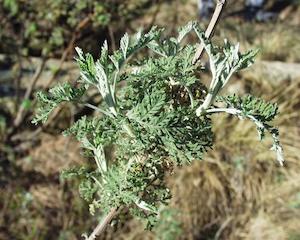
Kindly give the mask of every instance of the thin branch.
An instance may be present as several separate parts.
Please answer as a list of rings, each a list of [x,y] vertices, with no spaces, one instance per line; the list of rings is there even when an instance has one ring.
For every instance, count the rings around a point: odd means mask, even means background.
[[[27,89],[26,90],[23,100],[24,101],[28,100],[37,82],[40,77],[43,70],[45,66],[46,60],[46,58],[44,57],[41,62],[41,63],[37,69],[36,70],[34,76],[33,76],[29,85]],[[23,104],[22,104],[19,109],[16,116],[14,123],[14,125],[15,127],[19,127],[24,117],[25,108],[24,108]]]
[[[112,220],[116,215],[118,210],[118,208],[112,208],[110,211],[104,218],[96,227],[91,234],[86,240],[95,240],[98,235],[99,235],[104,231],[106,227]]]
[[[44,88],[47,89],[52,83],[56,78],[60,72],[69,54],[72,50],[74,46],[75,42],[79,35],[81,30],[89,23],[91,19],[91,15],[89,15],[78,24],[67,47],[63,53],[61,57],[60,62],[58,68],[46,84]],[[35,85],[41,74],[45,66],[46,58],[43,58],[42,62],[38,69],[37,69],[35,74],[29,86],[26,91],[24,98],[24,100],[29,99],[30,96],[33,90]],[[22,105],[19,109],[15,119],[14,124],[15,128],[19,127],[19,126],[24,118],[24,113],[25,109]],[[37,129],[36,133],[39,133],[42,129],[40,128],[38,129]],[[37,101],[33,101],[32,106],[35,106],[36,102]]]
[[[73,49],[74,47],[75,41],[76,41],[81,30],[89,23],[91,19],[91,15],[88,15],[87,17],[80,22],[79,23],[75,29],[74,33],[73,33],[70,41],[67,47],[64,51],[60,59],[59,65],[57,69],[49,80],[46,84],[45,87],[46,89],[50,87],[50,86],[56,78],[60,72],[62,68],[64,63],[67,59],[68,56]]]
[[[214,240],[216,240],[220,239],[220,237],[225,228],[226,228],[233,219],[233,217],[228,217],[230,218],[226,218],[228,219],[224,222],[223,223],[215,235],[215,236]]]
[[[108,31],[111,43],[112,50],[113,52],[116,51],[116,42],[114,34],[114,30],[113,30],[112,26],[109,25],[108,27]]]
[[[17,73],[18,72],[14,82],[16,89],[16,103],[17,103],[15,107],[16,107],[17,110],[17,108],[20,104],[20,94],[21,80],[23,75],[22,66],[22,62],[21,57],[19,52],[17,52],[17,62],[18,60],[17,67],[18,65],[17,69]]]
[[[209,113],[220,113],[224,112],[234,115],[240,114],[241,112],[240,110],[233,108],[211,108],[213,109],[209,109],[204,112]]]
[[[87,26],[91,19],[91,15],[89,15],[79,23],[75,29],[71,39],[67,47],[63,53],[60,60],[58,68],[49,80],[44,87],[45,89],[49,88],[49,87],[56,78],[60,72],[63,66],[63,65],[67,58],[69,54],[72,50],[74,46],[76,40],[82,29]],[[15,119],[14,125],[17,126],[22,122],[23,118],[23,111],[25,110],[21,110],[22,112],[17,114],[16,121]],[[34,136],[42,131],[42,130],[45,126],[44,124],[44,127],[40,127],[36,130],[32,136]],[[39,76],[38,74],[36,81],[34,77],[32,82],[37,81],[38,77],[39,78],[44,66],[43,66],[40,71]],[[29,96],[32,91],[35,84],[33,84],[33,86],[28,89],[29,94]],[[35,100],[31,105],[35,106],[36,102]],[[17,116],[21,115],[20,116],[20,117]]]
[[[226,5],[226,0],[218,0],[216,6],[216,7],[210,22],[206,30],[205,35],[207,38],[211,38],[211,37],[213,34],[216,26],[220,19],[222,13]],[[193,64],[195,64],[201,57],[203,53],[204,47],[205,46],[201,43],[196,52],[193,60]]]
[[[229,114],[238,116],[242,115],[242,111],[238,109],[234,108],[213,108],[211,109],[205,110],[205,113],[220,113],[224,112]],[[251,120],[255,123],[258,128],[265,128],[265,125],[263,123],[253,116],[249,114],[245,115],[245,117],[249,118]]]
[[[156,8],[152,16],[152,18],[150,22],[147,26],[146,28],[145,26],[145,31],[148,32],[155,23],[156,20],[159,12],[160,12],[160,10],[162,2],[163,1],[160,0],[156,1]]]
[[[285,160],[284,159],[283,150],[281,145],[279,141],[279,138],[278,133],[274,133],[272,129],[274,129],[273,127],[261,121],[254,116],[249,114],[247,114],[243,116],[242,113],[243,113],[241,110],[233,108],[212,108],[214,109],[209,109],[204,112],[209,113],[219,113],[226,112],[226,113],[234,115],[242,119],[245,117],[251,120],[256,126],[258,130],[259,136],[260,134],[260,139],[262,139],[262,135],[265,130],[269,132],[271,134],[273,141],[273,145],[271,149],[271,150],[275,151],[277,156],[277,160],[282,167],[283,165]]]
[[[112,118],[115,117],[113,115],[106,111],[101,109],[102,108],[100,108],[88,103],[86,103],[83,105],[89,108],[102,113]]]

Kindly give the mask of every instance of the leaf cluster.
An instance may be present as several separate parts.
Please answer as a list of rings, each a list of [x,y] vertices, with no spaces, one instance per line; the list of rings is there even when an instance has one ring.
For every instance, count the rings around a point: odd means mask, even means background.
[[[63,102],[77,101],[82,97],[85,92],[85,87],[78,87],[80,88],[72,87],[69,83],[65,83],[56,86],[49,90],[49,94],[47,94],[43,92],[37,92],[36,96],[39,102],[39,107],[36,114],[35,118],[32,122],[32,123],[36,124],[39,122],[43,122],[44,124],[47,120],[49,115],[57,106]]]
[[[264,100],[251,95],[240,97],[234,94],[234,95],[219,98],[222,102],[226,103],[227,107],[231,107],[234,108],[241,110],[241,114],[245,116],[250,115],[254,116],[257,119],[262,122],[268,122],[273,120],[278,113],[278,108],[277,104],[272,104],[274,103],[267,102]]]
[[[74,135],[92,155],[97,166],[96,171],[82,173],[82,168],[69,174],[82,178],[79,191],[90,204],[90,209],[93,214],[99,208],[107,212],[112,208],[127,206],[133,214],[149,220],[149,227],[159,214],[160,206],[166,204],[171,195],[164,180],[165,176],[173,171],[174,166],[181,166],[196,160],[201,160],[208,149],[212,148],[214,136],[210,114],[222,111],[251,119],[261,132],[267,130],[272,134],[278,155],[282,150],[278,137],[278,131],[267,123],[277,115],[277,106],[251,96],[241,98],[236,95],[220,99],[226,104],[227,108],[213,108],[213,101],[233,73],[251,65],[256,52],[251,51],[245,54],[239,53],[237,45],[233,46],[227,41],[223,47],[217,47],[204,37],[204,33],[194,21],[179,30],[178,36],[169,38],[163,37],[163,29],[154,27],[147,33],[139,32],[133,36],[125,35],[120,41],[120,49],[110,54],[107,43],[102,46],[100,58],[96,60],[89,54],[85,54],[77,47],[77,61],[80,68],[82,88],[76,89],[66,85],[56,87],[47,94],[38,94],[41,105],[35,122],[44,121],[56,105],[64,101],[77,101],[89,87],[97,89],[105,104],[101,106],[92,106],[99,115],[88,118],[84,116],[66,131],[65,135]],[[210,57],[213,80],[208,90],[197,76],[201,70],[198,64],[194,64],[193,60],[196,49],[193,45],[181,46],[182,39],[191,31],[195,31]],[[140,60],[132,61],[136,53],[145,48],[155,52]],[[112,151],[114,157],[108,157],[107,151]]]
[[[259,136],[260,141],[265,137],[265,133],[269,132],[273,140],[273,145],[271,149],[276,152],[277,158],[280,165],[283,165],[284,159],[283,153],[283,149],[280,143],[279,138],[279,132],[277,128],[271,125],[270,121],[271,122],[275,117],[278,113],[278,108],[277,104],[267,102],[262,99],[249,95],[248,96],[240,97],[236,95],[224,97],[219,97],[219,101],[225,102],[228,108],[224,111],[236,115],[241,118],[246,118],[252,121],[256,126]]]
[[[32,123],[36,124],[39,122],[45,123],[47,120],[49,115],[59,104],[63,102],[78,101],[82,96],[85,92],[85,87],[81,87],[77,88],[73,87],[69,84],[67,83],[63,83],[65,84],[58,85],[51,89],[50,89],[48,94],[47,94],[43,92],[37,92],[36,96],[39,102],[39,107],[37,111],[36,115]]]

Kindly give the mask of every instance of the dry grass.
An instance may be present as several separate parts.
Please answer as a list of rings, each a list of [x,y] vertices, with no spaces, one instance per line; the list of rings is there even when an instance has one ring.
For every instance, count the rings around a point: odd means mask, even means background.
[[[216,144],[214,150],[210,152],[203,162],[197,162],[192,165],[179,170],[170,180],[174,196],[173,203],[183,211],[182,220],[186,235],[181,239],[210,239],[208,237],[224,239],[288,239],[291,235],[300,234],[298,219],[300,213],[299,209],[300,178],[300,125],[299,120],[300,114],[299,110],[300,102],[300,79],[292,83],[284,82],[282,86],[275,89],[267,83],[251,82],[251,92],[256,93],[265,92],[264,98],[273,101],[278,101],[281,114],[276,123],[280,128],[282,141],[285,148],[285,154],[287,161],[286,166],[282,168],[277,166],[273,153],[268,150],[271,142],[267,140],[262,144],[258,143],[255,128],[250,122],[242,121],[229,117],[214,117],[216,136]],[[289,203],[294,201],[294,207]]]
[[[27,157],[17,162],[24,171],[34,171],[40,173],[45,176],[51,176],[58,174],[63,170],[75,165],[83,164],[84,160],[83,156],[81,154],[81,149],[80,144],[74,139],[67,138],[60,135],[56,136],[45,134],[41,135],[41,142],[39,146],[35,148],[31,149]]]
[[[260,53],[259,58],[262,60],[292,62],[300,62],[300,56],[299,58],[300,48],[300,31],[299,26],[292,26],[287,23],[283,22],[260,24],[256,24],[255,28],[252,23],[240,23],[235,19],[228,19],[228,21],[222,23],[220,27],[220,31],[219,35],[221,39],[227,38],[234,42],[240,42],[243,50],[251,48],[260,48]]]

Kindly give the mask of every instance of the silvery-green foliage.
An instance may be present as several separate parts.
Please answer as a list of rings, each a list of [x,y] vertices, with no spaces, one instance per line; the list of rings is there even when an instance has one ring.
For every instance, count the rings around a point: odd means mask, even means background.
[[[56,86],[49,90],[49,94],[46,94],[42,92],[38,92],[36,96],[39,102],[39,107],[36,114],[35,119],[32,121],[35,125],[39,122],[45,123],[48,118],[49,114],[62,102],[75,101],[81,98],[85,92],[85,88],[84,86],[77,88],[73,87],[69,84],[68,83],[64,83]]]
[[[225,112],[253,120],[262,136],[266,130],[274,137],[274,149],[281,158],[282,150],[278,138],[278,131],[269,124],[277,113],[277,106],[254,97],[239,98],[236,96],[220,98],[227,106],[223,108],[216,108],[212,104],[234,72],[244,69],[252,64],[257,51],[250,51],[244,55],[240,53],[237,45],[232,45],[226,41],[224,46],[218,47],[207,39],[197,23],[192,22],[180,29],[177,37],[166,38],[162,36],[163,30],[154,26],[148,33],[138,32],[135,36],[124,35],[120,42],[120,49],[110,54],[107,42],[103,43],[100,58],[96,60],[89,54],[84,54],[81,49],[76,48],[78,55],[76,59],[81,72],[81,78],[77,88],[66,84],[49,90],[49,94],[39,93],[38,96],[41,104],[34,122],[45,121],[52,110],[60,103],[66,101],[82,102],[81,97],[90,88],[96,88],[105,103],[100,106],[85,105],[95,110],[99,115],[89,117],[85,116],[77,120],[75,124],[65,131],[65,135],[74,135],[82,145],[94,158],[97,170],[89,170],[84,168],[72,169],[63,173],[64,177],[81,178],[80,193],[90,204],[91,213],[95,214],[98,208],[107,213],[111,208],[128,207],[132,214],[149,220],[148,228],[152,226],[162,206],[167,204],[171,196],[164,179],[166,174],[172,172],[175,166],[181,166],[196,160],[201,160],[206,151],[213,147],[213,135],[210,115],[214,113]],[[191,31],[195,31],[209,56],[212,80],[208,90],[198,77],[201,68],[200,64],[192,64],[196,49],[194,45],[182,45],[183,38]],[[150,55],[132,62],[134,54],[144,48],[154,51]],[[108,157],[106,153],[109,150],[113,152],[113,157]],[[123,88],[117,87],[121,81]]]
[[[270,103],[263,100],[250,95],[244,97],[240,97],[236,95],[224,97],[219,97],[219,101],[225,103],[227,108],[212,109],[206,110],[209,112],[220,112],[220,110],[237,116],[243,119],[244,118],[251,120],[256,126],[259,135],[259,139],[262,140],[265,136],[265,132],[269,132],[273,140],[273,145],[271,149],[276,152],[278,162],[283,166],[284,159],[283,154],[283,150],[279,140],[279,132],[277,128],[272,126],[270,122],[274,119],[278,112],[278,108],[277,104]]]
[[[194,25],[194,29],[197,35],[204,47],[209,57],[210,65],[210,69],[212,74],[212,78],[209,89],[210,90],[208,96],[205,101],[197,110],[197,115],[201,115],[203,111],[211,105],[215,98],[222,89],[228,82],[233,74],[252,65],[254,61],[254,57],[256,56],[257,52],[252,50],[242,55],[239,51],[239,44],[233,45],[226,40],[224,46],[220,48],[212,44],[205,36],[204,32],[200,29],[198,25]]]

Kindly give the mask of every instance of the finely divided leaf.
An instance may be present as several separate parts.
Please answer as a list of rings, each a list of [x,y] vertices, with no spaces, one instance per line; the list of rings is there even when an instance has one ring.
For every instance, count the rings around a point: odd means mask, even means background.
[[[129,45],[129,36],[126,32],[125,35],[121,38],[120,43],[120,47],[122,51],[124,58],[124,60],[127,56],[127,53]]]

